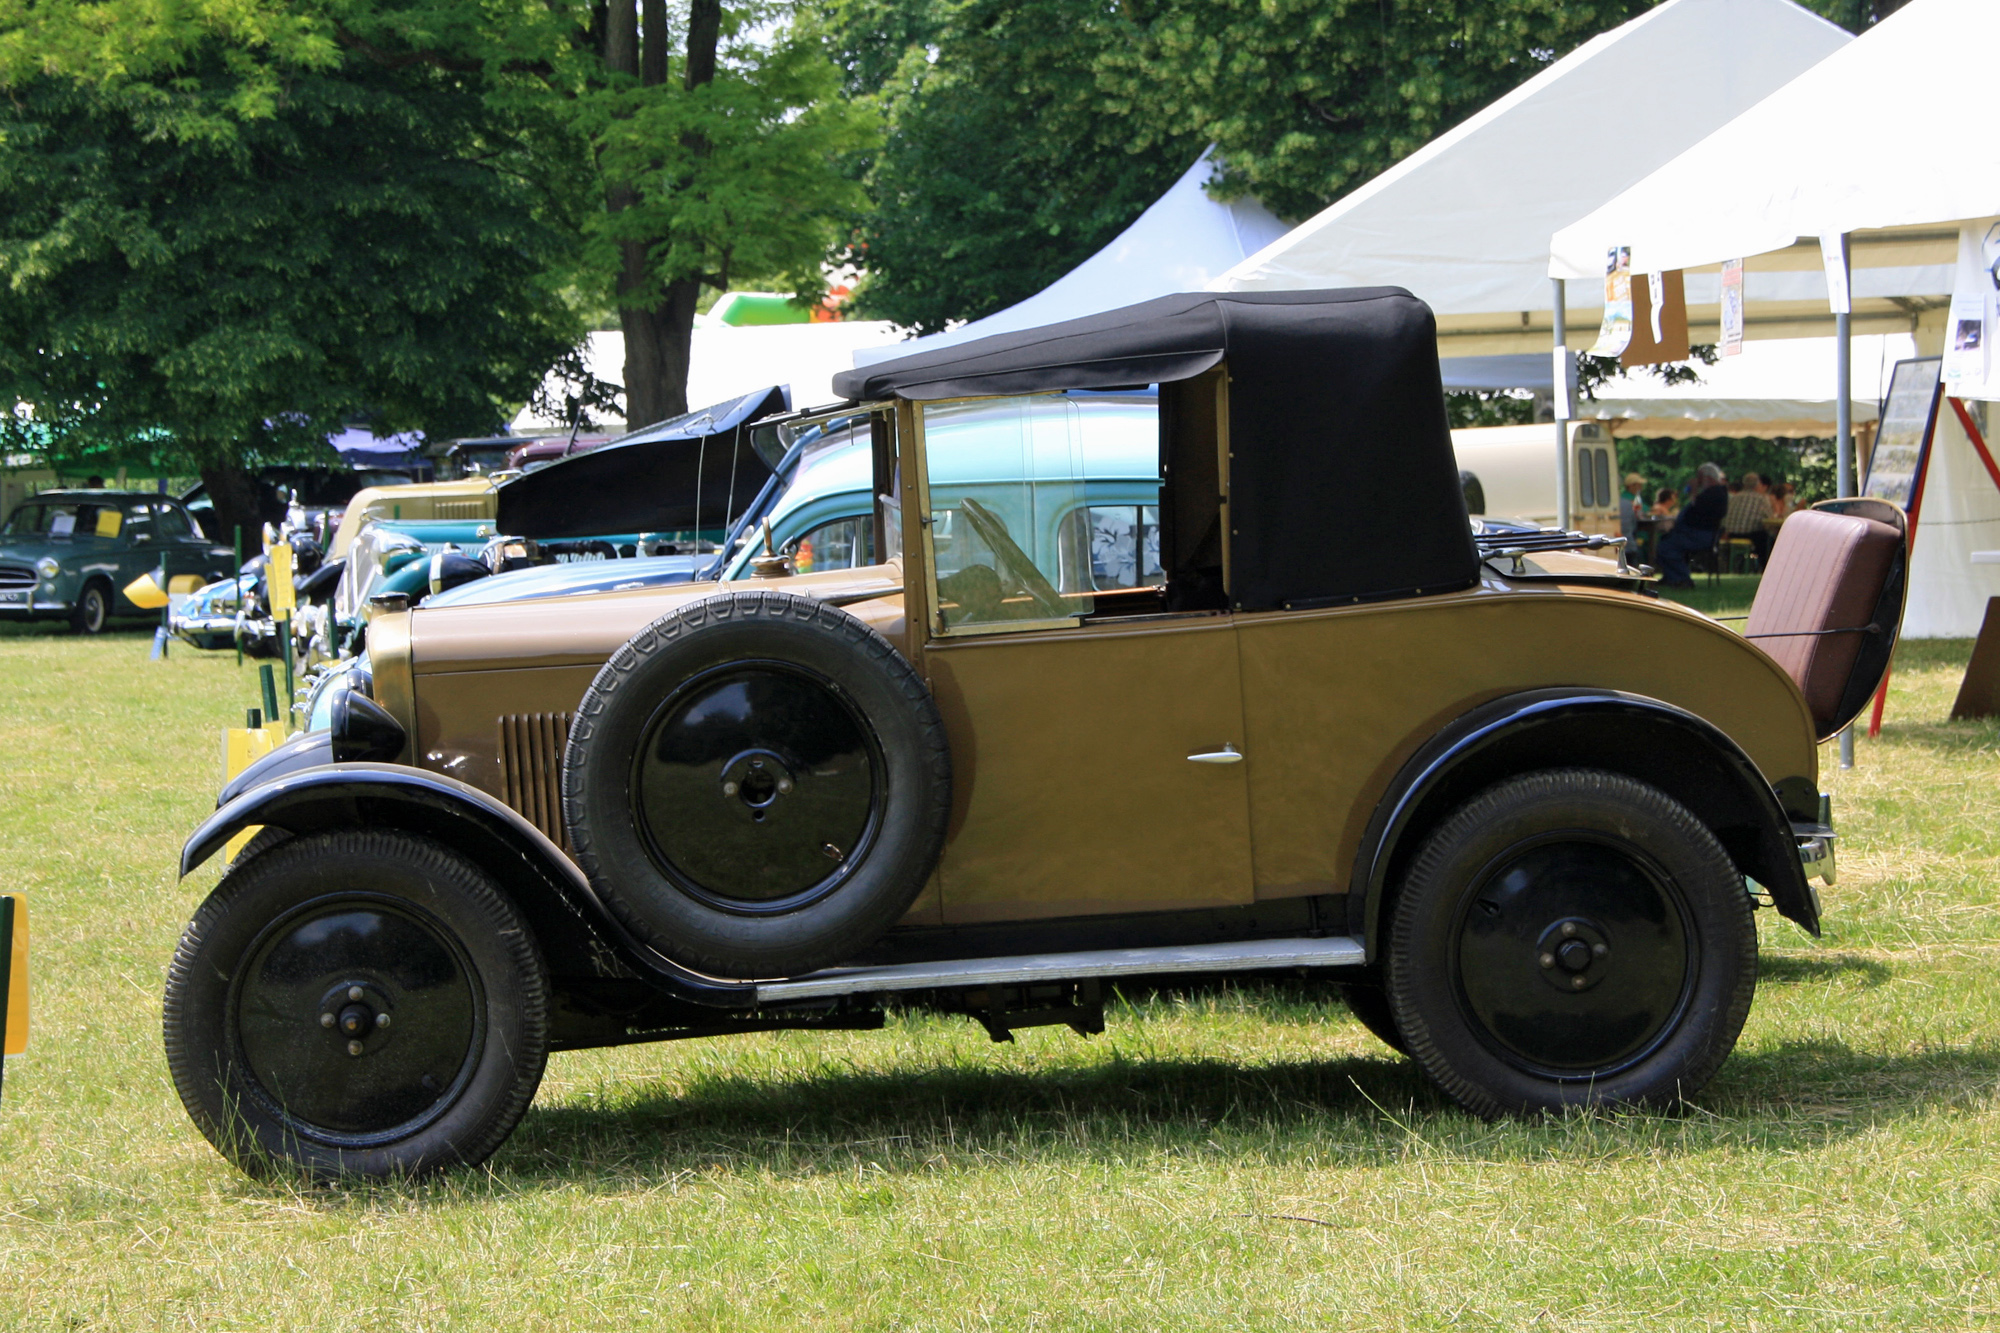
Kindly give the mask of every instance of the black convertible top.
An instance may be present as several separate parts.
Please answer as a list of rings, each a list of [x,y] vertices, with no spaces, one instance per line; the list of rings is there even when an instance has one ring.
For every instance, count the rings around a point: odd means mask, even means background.
[[[835,375],[834,390],[857,401],[894,396],[914,401],[1177,382],[1226,362],[1229,384],[1232,604],[1246,610],[1330,604],[1464,588],[1478,580],[1478,566],[1449,432],[1437,355],[1435,319],[1425,304],[1399,287],[1337,290],[1172,295],[1106,313],[876,364]]]

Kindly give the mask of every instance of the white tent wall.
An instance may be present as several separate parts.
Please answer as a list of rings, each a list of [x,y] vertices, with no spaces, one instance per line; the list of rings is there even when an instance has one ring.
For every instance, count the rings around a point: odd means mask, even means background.
[[[1989,597],[2000,594],[2000,567],[1970,563],[1973,551],[2000,550],[2000,487],[1995,487],[1948,403],[1941,406],[1912,556],[1911,577],[1902,634],[1908,638],[1968,638],[1977,635]]]
[[[1111,310],[1172,293],[1201,290],[1218,274],[1286,232],[1285,224],[1251,198],[1221,203],[1208,197],[1205,186],[1216,170],[1209,151],[1205,152],[1152,206],[1107,245],[1039,293],[991,315],[936,334],[856,351],[853,364],[860,366],[955,345],[991,335],[1037,327]]]
[[[1216,290],[1265,290],[1336,286],[1402,285],[1428,302],[1439,315],[1441,353],[1449,358],[1549,351],[1552,333],[1547,234],[1590,211],[1853,40],[1845,31],[1787,0],[1672,0],[1596,38],[1211,283]],[[1601,305],[1601,281],[1594,292],[1577,283],[1571,295],[1580,314]],[[1807,273],[1797,295],[1823,307],[1824,289]],[[1572,334],[1588,344],[1596,319],[1572,320]]]

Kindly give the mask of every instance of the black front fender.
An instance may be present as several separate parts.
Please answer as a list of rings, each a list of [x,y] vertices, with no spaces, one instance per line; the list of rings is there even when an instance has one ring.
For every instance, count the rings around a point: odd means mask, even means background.
[[[1358,851],[1350,902],[1350,924],[1374,956],[1384,904],[1427,831],[1486,786],[1538,768],[1605,768],[1657,787],[1684,804],[1715,833],[1741,871],[1768,890],[1779,912],[1817,936],[1820,907],[1807,881],[1791,826],[1802,811],[1789,811],[1751,759],[1728,735],[1701,717],[1664,701],[1629,693],[1595,689],[1550,689],[1508,696],[1474,709],[1432,737],[1399,770],[1375,810]],[[1808,805],[1817,797],[1803,776],[1786,778],[1778,785]]]
[[[557,975],[639,977],[677,997],[716,1008],[748,1007],[755,1002],[754,984],[711,977],[687,969],[631,936],[611,915],[576,865],[539,830],[493,796],[455,779],[398,764],[337,763],[285,772],[242,790],[200,825],[183,848],[180,871],[185,877],[247,827],[268,825],[298,835],[342,829],[395,829],[432,838],[465,856],[490,875],[522,910]]]

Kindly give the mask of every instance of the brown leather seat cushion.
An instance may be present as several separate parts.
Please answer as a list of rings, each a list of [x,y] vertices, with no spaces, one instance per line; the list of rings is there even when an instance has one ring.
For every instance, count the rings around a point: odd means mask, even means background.
[[[1869,624],[1901,542],[1900,534],[1886,523],[1852,515],[1806,509],[1784,522],[1752,606],[1745,633],[1787,670],[1799,686],[1822,735],[1831,728],[1860,648],[1869,636],[1860,633],[1808,634],[1801,631],[1856,628]]]

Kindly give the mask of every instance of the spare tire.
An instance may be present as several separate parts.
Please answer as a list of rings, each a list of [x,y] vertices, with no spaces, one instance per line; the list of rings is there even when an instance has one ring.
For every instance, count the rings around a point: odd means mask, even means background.
[[[774,591],[708,597],[658,620],[623,645],[597,674],[574,715],[562,771],[563,813],[574,857],[603,901],[636,936],[685,966],[719,976],[749,978],[795,975],[841,962],[880,937],[908,910],[940,856],[951,803],[951,758],[942,719],[921,677],[881,635],[848,613],[811,599]]]

